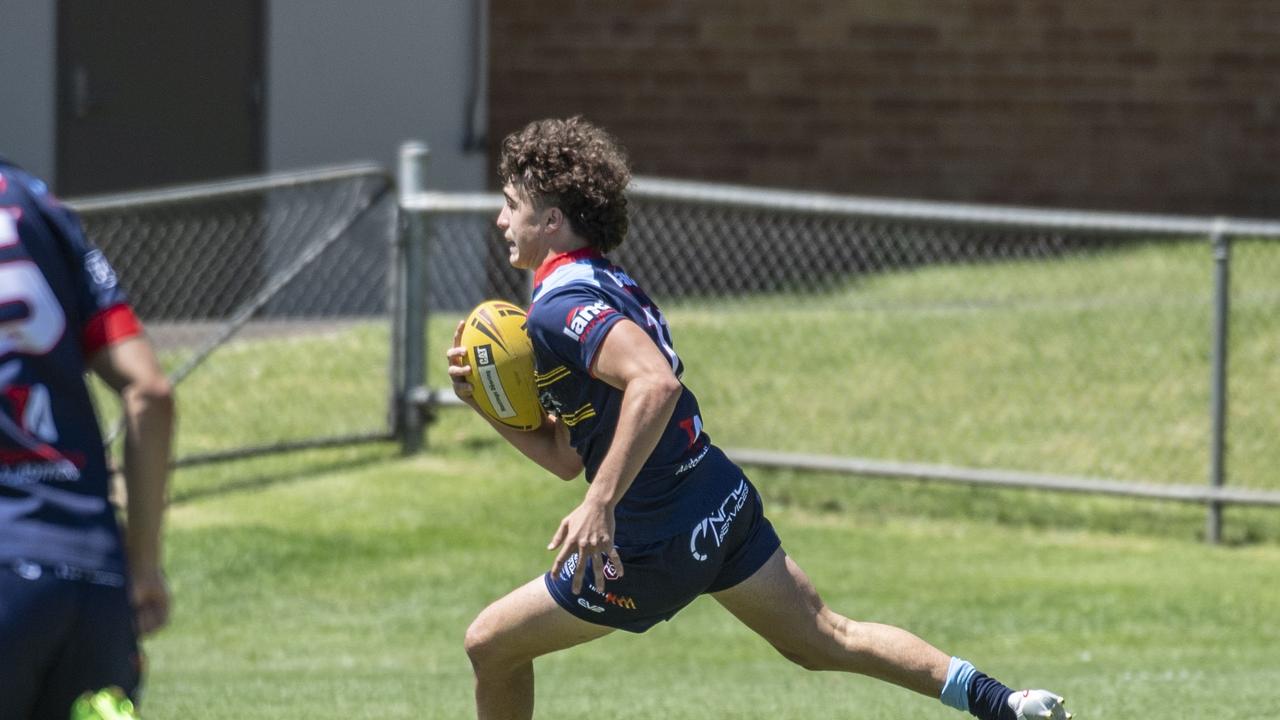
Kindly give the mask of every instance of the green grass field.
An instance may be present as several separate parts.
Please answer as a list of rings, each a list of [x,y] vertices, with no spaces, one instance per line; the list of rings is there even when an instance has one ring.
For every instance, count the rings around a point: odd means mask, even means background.
[[[233,489],[177,502],[169,523],[169,570],[177,603],[171,627],[146,645],[152,663],[146,709],[149,717],[320,718],[461,718],[471,713],[469,665],[460,645],[468,621],[488,602],[543,569],[551,559],[543,547],[554,526],[582,495],[581,483],[562,483],[486,439],[477,421],[457,417],[433,435],[434,452],[403,460],[387,445],[317,452],[187,471],[234,479]],[[1074,530],[1034,521],[1043,511],[1038,494],[963,491],[967,501],[988,511],[974,518],[919,515],[898,504],[858,500],[863,480],[831,480],[818,503],[792,478],[757,471],[770,513],[789,550],[810,573],[829,603],[854,617],[902,625],[1014,684],[1044,684],[1066,694],[1079,718],[1117,717],[1125,707],[1158,708],[1162,717],[1248,719],[1280,714],[1274,682],[1279,673],[1280,546],[1213,547],[1167,535]],[[643,718],[962,717],[932,701],[860,678],[808,673],[789,665],[706,598],[644,636],[619,635],[537,662],[539,718],[587,713]],[[903,487],[904,499],[936,492]]]
[[[673,305],[668,312],[711,433],[724,446],[815,451],[1184,482],[1203,479],[1208,302],[1190,293],[1208,287],[1203,248],[1146,248],[1034,267],[939,268],[871,279],[816,302],[774,297],[763,302]],[[176,474],[168,538],[169,571],[177,602],[171,627],[146,644],[152,667],[144,711],[153,718],[460,718],[472,713],[470,669],[460,643],[468,622],[489,602],[550,564],[545,541],[584,491],[581,482],[562,483],[524,461],[464,411],[446,411],[430,432],[428,453],[404,459],[389,444],[321,450],[185,469]],[[1119,717],[1135,708],[1172,719],[1279,717],[1280,509],[1227,511],[1228,546],[1200,544],[1203,509],[1166,503],[755,470],[771,519],[831,605],[853,617],[901,625],[1015,685],[1044,685],[1063,693],[1080,719]],[[619,634],[538,662],[538,718],[586,714],[635,718],[960,718],[935,702],[866,679],[794,669],[705,597],[644,637]],[[385,335],[362,329],[328,353],[324,340],[259,342],[218,360],[227,376],[284,377],[251,385],[256,426],[304,432],[361,393],[345,375],[319,400],[306,394],[327,375],[292,380],[299,356],[339,374],[369,372],[374,393],[384,389]],[[1231,459],[1245,486],[1276,487],[1275,413],[1264,401],[1280,392],[1274,361],[1278,301],[1259,263],[1237,273],[1244,330],[1234,338],[1233,414],[1242,434]],[[216,408],[223,386],[197,376],[180,389],[184,430],[199,427],[197,449],[216,447],[254,434],[238,418],[192,417],[190,408]],[[453,323],[443,317],[432,325],[432,371]]]

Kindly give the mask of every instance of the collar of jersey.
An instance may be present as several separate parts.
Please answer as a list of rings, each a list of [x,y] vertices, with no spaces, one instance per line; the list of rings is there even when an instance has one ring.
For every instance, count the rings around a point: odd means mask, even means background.
[[[591,246],[587,246],[570,252],[553,254],[546,258],[542,264],[536,269],[534,276],[534,287],[538,286],[553,272],[559,267],[585,259],[593,259],[603,257],[601,253]]]

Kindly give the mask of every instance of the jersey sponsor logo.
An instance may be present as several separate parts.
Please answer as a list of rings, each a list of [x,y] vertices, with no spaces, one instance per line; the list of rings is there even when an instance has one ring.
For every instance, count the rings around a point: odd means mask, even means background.
[[[703,430],[703,424],[699,414],[696,414],[688,418],[682,420],[677,424],[688,434],[688,442],[687,447],[692,447],[700,436]]]
[[[35,439],[47,443],[57,442],[59,435],[53,416],[51,398],[47,387],[41,384],[28,386],[12,385],[2,388],[10,410],[10,416],[18,421],[19,427]]]
[[[698,454],[681,464],[675,471],[675,475],[680,475],[693,469],[698,466],[707,455],[711,447],[709,444],[703,446],[702,450]]]
[[[104,289],[112,289],[118,285],[118,279],[113,269],[101,251],[95,249],[87,253],[84,259],[86,268],[95,284]]]
[[[0,450],[0,485],[20,487],[43,483],[77,483],[81,478],[80,470],[85,464],[84,455],[76,453],[66,458],[48,445],[37,448],[22,448],[10,450]],[[7,418],[0,417],[0,432],[7,433],[8,428],[1,427],[8,424]]]
[[[702,550],[709,537],[717,548],[721,546],[731,527],[732,523],[746,503],[749,488],[744,478],[736,489],[725,497],[717,511],[694,526],[690,538],[690,549],[692,557],[699,561],[706,561],[709,555]]]
[[[616,311],[602,301],[596,301],[589,305],[574,307],[566,317],[563,333],[580,342],[585,334],[602,319],[616,312]]]
[[[49,389],[41,384],[22,387],[12,381],[22,372],[23,360],[18,357],[0,366],[0,435],[9,441],[0,456],[0,484],[15,487],[47,482],[78,482],[85,459],[78,457],[74,462],[50,445],[59,439],[58,427],[55,423]],[[14,260],[0,264],[0,357],[13,354],[44,355],[58,347],[67,328],[67,317],[40,269],[30,260]],[[0,227],[13,229],[13,218],[7,213],[0,213]],[[9,237],[4,229],[0,229],[0,237]]]
[[[619,287],[626,289],[639,288],[638,283],[631,278],[620,267],[612,266],[609,271],[610,276]]]
[[[503,418],[514,417],[516,413],[502,383],[498,369],[493,358],[492,345],[479,345],[474,348],[476,363],[476,370],[484,390],[496,414]]]
[[[50,393],[45,385],[16,385],[9,383],[19,370],[19,361],[13,360],[0,367],[0,436],[8,439],[13,446],[0,449],[0,484],[20,486],[44,482],[74,482],[80,480],[80,471],[85,465],[85,457],[80,453],[66,455],[50,444],[58,440],[59,434],[53,415]]]

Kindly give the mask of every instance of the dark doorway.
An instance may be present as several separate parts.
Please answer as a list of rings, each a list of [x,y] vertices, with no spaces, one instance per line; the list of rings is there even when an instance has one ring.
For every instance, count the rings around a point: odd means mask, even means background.
[[[96,0],[59,0],[57,22],[57,191],[64,196],[109,192],[256,173],[262,170],[264,0],[129,0],[121,3]]]

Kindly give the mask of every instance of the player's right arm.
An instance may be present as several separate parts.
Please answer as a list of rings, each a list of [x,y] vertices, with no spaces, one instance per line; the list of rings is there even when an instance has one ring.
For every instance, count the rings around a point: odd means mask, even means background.
[[[462,401],[470,406],[482,417],[506,440],[527,457],[562,479],[570,480],[578,476],[583,470],[582,459],[569,443],[568,429],[554,415],[547,415],[542,425],[533,431],[521,431],[499,423],[481,412],[473,396],[474,389],[466,378],[472,369],[466,363],[468,349],[460,344],[465,321],[458,323],[452,347],[446,353],[448,373],[455,393]]]
[[[175,413],[175,403],[171,386],[148,340],[143,336],[137,335],[106,346],[96,352],[89,360],[90,368],[120,395],[125,417],[125,440],[123,472],[127,488],[126,545],[133,589],[132,596],[140,633],[145,634],[160,628],[168,621],[169,595],[162,571],[162,524],[166,504],[171,444]]]

